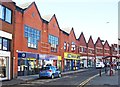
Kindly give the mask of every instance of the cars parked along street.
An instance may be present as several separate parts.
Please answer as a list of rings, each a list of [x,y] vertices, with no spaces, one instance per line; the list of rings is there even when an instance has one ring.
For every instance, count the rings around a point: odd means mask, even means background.
[[[61,71],[54,66],[44,66],[46,67],[42,67],[39,73],[39,78],[46,77],[52,78],[53,79],[55,77],[61,77]]]
[[[97,62],[96,65],[96,69],[103,68],[105,67],[104,63],[102,62]]]

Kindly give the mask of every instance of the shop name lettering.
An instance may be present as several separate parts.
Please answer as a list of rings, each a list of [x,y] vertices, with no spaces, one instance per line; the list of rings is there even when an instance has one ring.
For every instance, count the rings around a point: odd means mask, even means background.
[[[76,58],[76,56],[74,55],[68,54],[67,57],[70,58]]]

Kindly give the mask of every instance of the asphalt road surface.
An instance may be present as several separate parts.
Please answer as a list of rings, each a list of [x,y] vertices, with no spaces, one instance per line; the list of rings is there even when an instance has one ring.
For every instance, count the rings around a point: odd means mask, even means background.
[[[79,87],[80,84],[87,79],[99,73],[100,72],[96,69],[90,68],[92,69],[88,69],[87,71],[77,73],[71,74],[64,76],[60,77],[62,78],[47,79],[43,78],[45,79],[40,79],[32,81],[27,82],[23,84],[22,84],[11,86],[8,87],[60,87],[58,86],[67,87]]]

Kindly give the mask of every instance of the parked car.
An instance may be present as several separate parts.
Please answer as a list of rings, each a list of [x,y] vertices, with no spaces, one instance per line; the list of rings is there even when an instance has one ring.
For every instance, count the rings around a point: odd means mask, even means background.
[[[120,70],[120,62],[117,62],[117,70]]]
[[[54,66],[44,66],[46,67],[42,67],[39,73],[39,78],[44,77],[48,77],[53,79],[55,77],[61,77],[61,71]]]
[[[96,65],[96,69],[104,68],[105,66],[103,62],[97,62]]]

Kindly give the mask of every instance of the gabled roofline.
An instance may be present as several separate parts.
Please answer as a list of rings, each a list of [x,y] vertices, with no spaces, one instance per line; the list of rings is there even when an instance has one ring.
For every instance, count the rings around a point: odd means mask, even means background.
[[[109,48],[110,46],[107,40],[106,40],[103,46],[105,46],[105,44],[108,44]]]
[[[86,45],[87,43],[85,37],[83,33],[82,31],[78,39],[80,41],[81,36],[83,35],[83,37],[85,41]]]
[[[69,33],[65,32],[65,31],[60,29],[61,33],[62,31],[64,35],[65,33],[68,37],[69,35]]]
[[[40,18],[44,23],[48,23],[48,22],[44,20],[41,16],[39,11],[35,2],[32,2],[28,7],[24,9],[18,6],[16,6],[17,10],[21,12],[22,13],[23,13],[28,9],[34,4],[38,13]]]
[[[60,31],[60,27],[55,14],[51,17],[51,18],[49,22],[48,22],[49,24],[54,17],[55,19],[57,24]]]
[[[72,30],[74,35],[74,36],[77,41],[76,36],[74,30],[73,26],[70,32],[71,35]]]
[[[101,43],[103,48],[103,45],[99,36],[95,44],[95,48],[98,41],[99,39]]]
[[[94,42],[91,35],[90,36],[88,42],[89,43],[91,39],[93,44],[94,44]]]
[[[89,43],[91,38],[92,41],[94,45],[94,42],[92,36],[90,35],[88,42]]]

